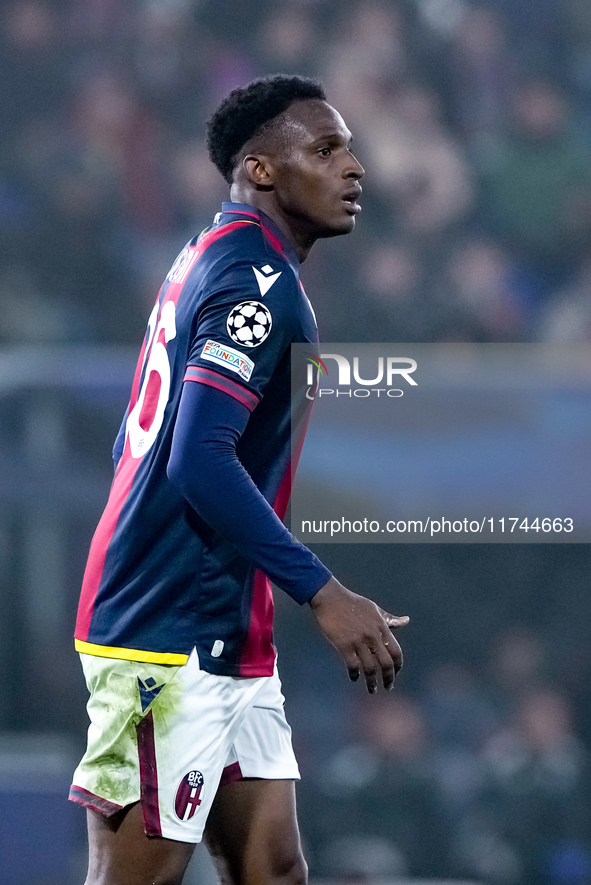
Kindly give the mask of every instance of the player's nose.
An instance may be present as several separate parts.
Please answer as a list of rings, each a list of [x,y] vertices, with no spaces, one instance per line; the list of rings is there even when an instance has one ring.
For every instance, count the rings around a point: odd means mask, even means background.
[[[352,178],[350,179],[359,180],[366,174],[364,168],[353,154],[349,154],[348,160],[343,169],[343,177],[347,179]]]

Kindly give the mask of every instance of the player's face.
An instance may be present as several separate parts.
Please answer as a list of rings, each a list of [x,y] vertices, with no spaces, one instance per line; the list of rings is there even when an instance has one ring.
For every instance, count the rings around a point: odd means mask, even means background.
[[[277,167],[273,185],[277,207],[293,232],[302,237],[311,240],[348,233],[354,228],[356,215],[361,209],[357,201],[361,193],[360,181],[365,171],[350,150],[352,137],[340,114],[325,102],[320,100],[304,100],[293,103],[288,110],[285,130],[287,141],[286,149]]]

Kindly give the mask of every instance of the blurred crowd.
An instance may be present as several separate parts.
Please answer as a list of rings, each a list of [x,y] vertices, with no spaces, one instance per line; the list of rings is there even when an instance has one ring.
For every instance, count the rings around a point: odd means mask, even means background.
[[[210,223],[228,189],[208,159],[203,140],[204,123],[228,90],[259,75],[279,71],[318,76],[354,134],[354,151],[366,168],[362,214],[354,235],[319,244],[303,267],[302,278],[316,308],[324,341],[590,342],[591,336],[591,2],[585,0],[238,0],[7,0],[0,11],[0,103],[4,124],[0,152],[0,343],[116,343],[138,345],[161,280],[184,243]],[[591,731],[580,705],[590,697],[579,681],[555,681],[548,637],[533,630],[505,631],[477,657],[430,658],[414,683],[391,696],[333,706],[326,695],[294,702],[305,779],[299,792],[304,834],[314,874],[362,877],[456,875],[496,885],[591,885],[591,856],[589,756],[584,744]],[[84,723],[71,713],[63,726],[82,732]],[[25,717],[13,727],[32,727]],[[330,709],[330,729],[321,730]],[[591,676],[591,660],[580,671]]]
[[[346,723],[340,723],[341,743],[299,748],[315,776],[304,780],[299,789],[299,802],[310,861],[316,873],[341,876],[343,881],[360,882],[407,876],[423,878],[451,877],[495,885],[587,885],[591,880],[590,758],[577,727],[573,704],[563,680],[556,681],[551,660],[536,633],[526,629],[508,629],[495,640],[477,664],[453,659],[428,667],[412,693],[402,687],[389,696],[366,697],[360,692]]]
[[[372,592],[391,613],[411,615],[410,625],[397,632],[406,660],[392,693],[367,694],[362,684],[351,686],[330,647],[306,628],[306,617],[278,598],[279,663],[286,691],[288,717],[293,727],[296,752],[304,775],[297,791],[301,822],[311,869],[316,876],[331,876],[355,885],[403,878],[458,880],[489,885],[589,885],[591,881],[591,715],[591,654],[589,650],[588,545],[565,546],[501,545],[322,545],[318,552],[348,587]]]
[[[227,189],[205,154],[203,124],[228,90],[268,71],[296,72],[320,77],[355,135],[355,151],[367,169],[363,214],[354,237],[315,251],[304,271],[304,281],[317,304],[324,340],[454,341],[586,341],[591,335],[591,309],[585,296],[591,277],[591,6],[584,0],[349,0],[281,0],[239,3],[234,0],[13,0],[2,5],[0,44],[0,100],[3,111],[0,189],[2,340],[101,341],[137,342],[160,280],[184,242],[209,223]]]

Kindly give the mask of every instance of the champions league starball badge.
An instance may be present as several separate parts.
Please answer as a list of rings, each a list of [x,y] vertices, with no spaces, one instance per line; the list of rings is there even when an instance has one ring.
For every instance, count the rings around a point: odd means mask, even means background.
[[[272,317],[270,311],[263,303],[256,301],[246,301],[237,305],[230,311],[227,321],[227,331],[233,341],[240,345],[248,347],[255,347],[262,343],[268,336],[272,327]]]

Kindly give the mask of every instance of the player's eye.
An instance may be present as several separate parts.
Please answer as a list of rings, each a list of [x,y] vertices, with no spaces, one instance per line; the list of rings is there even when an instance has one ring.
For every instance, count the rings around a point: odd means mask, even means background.
[[[330,156],[332,152],[331,148],[327,146],[326,146],[319,149],[318,152],[321,156],[326,157]]]

